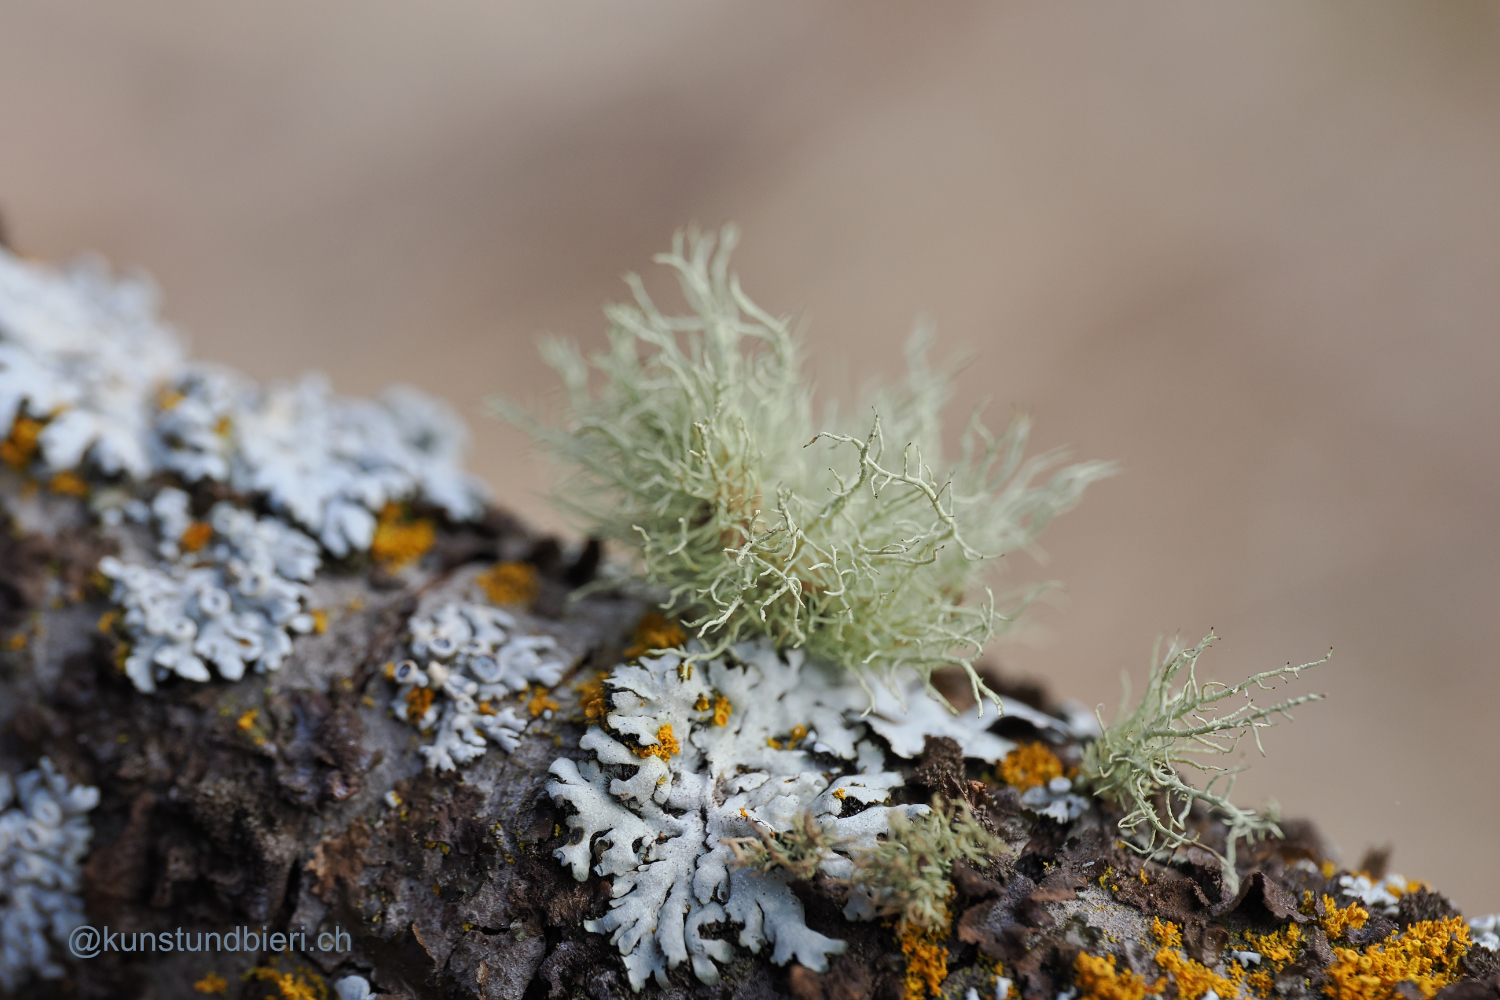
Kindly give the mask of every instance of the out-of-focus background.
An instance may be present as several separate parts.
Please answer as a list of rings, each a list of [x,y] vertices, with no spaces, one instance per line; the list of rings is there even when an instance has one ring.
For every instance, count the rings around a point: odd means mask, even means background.
[[[475,427],[474,463],[507,504],[547,524],[545,468],[518,436],[481,416],[481,399],[496,390],[543,405],[550,380],[532,346],[544,330],[602,342],[601,305],[685,223],[738,220],[745,234],[738,262],[747,290],[772,311],[806,316],[811,363],[830,392],[900,371],[900,346],[917,317],[936,323],[940,347],[969,347],[953,421],[983,396],[1036,414],[1039,443],[1122,460],[1125,471],[1048,529],[1046,567],[1015,558],[1011,580],[1054,576],[1068,583],[1067,601],[1043,610],[1030,644],[997,651],[1006,666],[1113,712],[1122,667],[1140,677],[1158,633],[1224,636],[1202,665],[1220,679],[1337,650],[1309,683],[1331,697],[1270,734],[1239,794],[1316,818],[1353,864],[1369,845],[1394,844],[1393,869],[1433,882],[1471,914],[1500,911],[1500,668],[1495,640],[1500,568],[1500,8],[1488,2],[1199,4],[573,2],[504,5],[486,0],[262,0],[254,4],[10,0],[0,12],[0,208],[17,247],[50,258],[92,248],[153,273],[199,354],[268,378],[321,367],[349,394],[405,379],[452,399]]]

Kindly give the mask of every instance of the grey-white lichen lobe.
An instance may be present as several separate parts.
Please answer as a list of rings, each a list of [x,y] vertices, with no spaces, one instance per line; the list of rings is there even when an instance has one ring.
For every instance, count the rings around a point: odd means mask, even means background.
[[[844,944],[809,929],[783,872],[762,873],[734,866],[727,839],[788,830],[808,812],[842,845],[871,847],[889,828],[889,811],[890,790],[905,783],[901,775],[886,769],[883,750],[865,737],[864,725],[847,721],[843,692],[795,650],[783,659],[767,644],[746,644],[689,672],[675,652],[617,668],[610,676],[605,726],[591,726],[579,745],[594,756],[580,764],[568,756],[553,763],[549,794],[571,808],[572,842],[556,852],[581,881],[592,871],[613,879],[611,909],[586,928],[612,935],[635,989],[652,976],[665,986],[667,970],[689,960],[697,979],[711,984],[734,953],[729,941],[704,934],[705,926],[728,922],[739,925],[738,944],[757,952],[770,945],[772,961],[783,964],[793,958],[807,968],[821,971]],[[853,866],[847,857],[833,854],[821,867],[826,875],[846,878]]]
[[[0,772],[0,917],[0,989],[10,992],[32,972],[45,978],[61,977],[65,971],[56,960],[54,947],[61,949],[74,929],[87,922],[79,895],[81,865],[93,833],[85,815],[99,802],[96,788],[71,784],[43,757],[37,769],[24,773],[14,780]]]
[[[515,617],[503,610],[477,603],[452,601],[409,621],[411,659],[394,666],[391,676],[399,687],[392,705],[395,715],[424,731],[436,726],[434,741],[417,749],[432,769],[451,770],[484,754],[491,742],[510,753],[533,718],[551,713],[543,697],[534,710],[511,699],[535,684],[547,689],[556,685],[571,664],[551,636],[525,633]]]

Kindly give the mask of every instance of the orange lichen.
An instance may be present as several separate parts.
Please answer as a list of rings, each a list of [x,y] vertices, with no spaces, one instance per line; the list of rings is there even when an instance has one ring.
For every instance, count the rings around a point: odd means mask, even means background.
[[[25,631],[20,631],[10,635],[6,641],[6,647],[15,652],[22,649],[28,644],[29,636]]]
[[[767,747],[778,750],[783,749],[782,743],[774,738],[767,737]]]
[[[641,656],[651,651],[680,647],[686,642],[686,633],[680,625],[653,611],[646,614],[637,625],[634,635],[634,642],[623,654],[625,658],[633,658]]]
[[[1178,950],[1182,947],[1181,929],[1176,924],[1153,918],[1151,932],[1161,946],[1153,956],[1158,965],[1177,984],[1179,1000],[1197,1000],[1210,991],[1221,997],[1232,997],[1238,994],[1238,980],[1244,977],[1244,969],[1238,969],[1238,975],[1231,978],[1216,974],[1201,963],[1187,957]]]
[[[40,421],[24,417],[18,417],[14,420],[10,433],[4,441],[0,441],[0,459],[18,471],[25,471],[35,456],[38,449],[38,438],[44,424]]]
[[[681,749],[679,741],[675,738],[672,726],[668,724],[664,724],[657,729],[657,744],[634,748],[634,753],[639,757],[657,757],[665,761],[668,757],[678,755]]]
[[[211,970],[204,977],[193,984],[193,989],[197,992],[205,994],[225,994],[228,986],[227,980]]]
[[[414,724],[419,724],[420,720],[426,715],[434,700],[434,693],[431,688],[419,687],[413,687],[405,697],[407,708],[407,719]]]
[[[1352,902],[1342,909],[1337,906],[1334,898],[1325,894],[1322,898],[1324,913],[1320,918],[1320,924],[1329,940],[1345,937],[1348,930],[1362,928],[1369,919],[1369,913],[1357,902]]]
[[[78,497],[87,497],[89,492],[88,484],[76,474],[70,471],[61,471],[51,477],[48,487],[51,492]]]
[[[419,559],[431,549],[436,537],[435,528],[431,520],[410,517],[400,504],[392,502],[385,505],[379,516],[370,549],[372,556],[391,571],[398,570]]]
[[[1320,867],[1320,872],[1325,879],[1332,879],[1337,870],[1336,864],[1331,860],[1324,860]]]
[[[253,728],[258,717],[258,710],[251,709],[244,712],[237,721],[237,726],[243,731],[248,732]]]
[[[109,634],[120,619],[120,612],[117,610],[111,610],[103,613],[98,620],[96,624],[97,630],[102,634]]]
[[[1396,1000],[1395,986],[1410,981],[1425,998],[1432,998],[1440,989],[1463,975],[1461,961],[1470,946],[1469,927],[1461,915],[1448,919],[1413,923],[1399,936],[1361,950],[1337,947],[1333,949],[1338,960],[1328,971],[1329,982],[1324,986],[1324,993],[1336,1000]]]
[[[576,688],[580,693],[580,701],[585,719],[589,721],[596,721],[602,718],[607,712],[607,705],[604,681],[607,675],[600,671],[594,677],[579,684]]]
[[[1275,932],[1264,934],[1248,931],[1244,935],[1250,949],[1260,954],[1273,970],[1280,971],[1286,963],[1294,961],[1301,947],[1302,935],[1300,927],[1293,923]]]
[[[833,797],[841,801],[846,798],[847,793],[845,789],[840,788],[833,791]]]
[[[282,973],[267,967],[255,967],[246,972],[242,978],[248,981],[252,979],[270,982],[278,989],[281,1000],[327,1000],[327,991],[323,979],[318,975],[305,968],[299,968],[293,972]]]
[[[327,611],[323,609],[315,609],[311,611],[311,616],[313,620],[313,630],[315,634],[323,634],[327,631],[329,620],[329,616]]]
[[[716,699],[713,706],[713,722],[715,726],[724,726],[728,723],[732,710],[731,701],[725,696],[720,695]]]
[[[539,588],[535,566],[522,562],[505,561],[496,563],[489,569],[475,577],[475,582],[484,592],[491,603],[498,605],[528,605],[535,600]]]
[[[1053,778],[1064,776],[1064,768],[1058,757],[1041,742],[1033,742],[1016,748],[1006,755],[1001,764],[1001,777],[1006,783],[1019,790],[1024,790],[1045,784]]]
[[[926,930],[910,924],[905,924],[899,934],[902,951],[907,963],[904,983],[906,1000],[920,1000],[929,994],[935,997],[940,995],[942,982],[947,976],[947,951],[944,941],[947,935],[946,929]]]
[[[1165,979],[1149,984],[1140,976],[1129,969],[1117,972],[1115,956],[1093,956],[1081,951],[1075,961],[1075,984],[1078,988],[1080,1000],[1142,1000],[1149,993],[1159,993],[1165,984]]]
[[[527,703],[527,709],[533,718],[542,716],[545,711],[557,711],[560,707],[558,703],[551,698],[547,690],[543,687],[537,685]]]
[[[477,707],[478,714],[483,715],[494,715],[498,713],[487,699],[479,703]]]
[[[1270,973],[1263,971],[1255,971],[1246,976],[1245,983],[1257,996],[1266,997],[1270,995],[1274,989],[1274,980]]]
[[[179,547],[186,552],[198,552],[212,539],[213,529],[209,523],[201,521],[193,521],[183,532],[179,540]]]

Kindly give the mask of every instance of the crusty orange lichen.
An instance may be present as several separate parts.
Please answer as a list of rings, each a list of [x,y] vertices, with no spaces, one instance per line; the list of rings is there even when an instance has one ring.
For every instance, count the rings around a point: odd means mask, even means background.
[[[433,522],[424,518],[411,518],[400,503],[390,502],[385,505],[379,516],[370,549],[372,556],[391,571],[396,571],[419,559],[429,551],[434,543],[436,534]]]
[[[1287,963],[1295,960],[1302,945],[1302,932],[1298,925],[1292,923],[1275,932],[1265,934],[1249,931],[1244,934],[1249,949],[1262,955],[1263,960],[1268,963],[1273,970],[1280,971]]]
[[[596,721],[602,718],[607,711],[606,694],[604,684],[607,673],[599,672],[575,687],[580,693],[580,701],[586,721]]]
[[[906,962],[904,982],[906,1000],[920,1000],[929,994],[935,997],[940,995],[942,982],[947,976],[947,950],[944,942],[947,936],[947,928],[923,929],[913,924],[903,924],[898,935]]]
[[[1422,921],[1412,924],[1398,936],[1360,950],[1336,947],[1332,950],[1338,960],[1328,971],[1329,982],[1324,986],[1324,993],[1336,1000],[1396,1000],[1395,986],[1410,981],[1429,1000],[1443,987],[1463,975],[1461,961],[1470,946],[1469,925],[1460,915],[1444,920]]]
[[[667,619],[656,611],[646,613],[637,625],[634,635],[634,642],[623,654],[626,659],[642,656],[650,651],[680,647],[686,642],[686,633],[678,623]]]
[[[1017,747],[1005,756],[1001,764],[1001,777],[1006,783],[1019,790],[1024,790],[1045,784],[1053,778],[1064,776],[1064,768],[1057,755],[1039,741]]]
[[[1346,936],[1348,930],[1362,928],[1369,919],[1369,913],[1357,902],[1352,902],[1342,909],[1338,907],[1332,896],[1324,895],[1322,899],[1324,913],[1320,918],[1320,923],[1327,937],[1331,941]]]
[[[9,434],[5,440],[0,442],[0,459],[17,471],[25,471],[35,456],[38,449],[38,438],[44,424],[40,421],[25,417],[16,417]]]
[[[1258,997],[1269,997],[1274,989],[1274,980],[1270,973],[1265,971],[1255,971],[1247,975],[1245,979],[1246,986]]]
[[[413,687],[405,697],[407,705],[407,720],[415,725],[419,724],[430,708],[434,699],[434,693],[430,688],[420,687]]]
[[[681,749],[679,741],[675,738],[672,726],[668,724],[664,724],[657,729],[657,744],[634,748],[634,753],[640,757],[657,757],[665,761],[668,757],[678,755]]]
[[[721,695],[716,698],[713,707],[713,725],[722,727],[727,725],[732,711],[731,701],[725,696]]]
[[[179,540],[179,547],[186,552],[198,552],[210,541],[214,532],[212,527],[209,523],[201,521],[193,521],[182,533]]]
[[[254,727],[258,714],[258,710],[250,709],[241,714],[236,723],[238,727],[243,731],[248,732]]]
[[[498,605],[529,605],[536,598],[539,587],[535,567],[527,563],[510,561],[502,561],[475,577],[475,582],[484,592],[491,603]]]
[[[322,977],[308,969],[300,967],[294,971],[283,973],[268,967],[255,967],[246,972],[242,978],[247,981],[252,979],[270,982],[276,987],[282,1000],[327,1000],[327,991]]]
[[[87,497],[89,493],[88,485],[80,476],[70,471],[61,471],[52,476],[48,485],[49,490],[54,493],[79,497]]]
[[[228,986],[227,979],[210,970],[204,977],[193,984],[194,991],[205,994],[225,994]]]
[[[560,706],[555,700],[551,698],[546,688],[537,685],[527,703],[527,709],[533,718],[540,717],[546,711],[557,711]]]
[[[1080,951],[1075,961],[1075,984],[1078,988],[1080,1000],[1142,1000],[1149,993],[1158,993],[1166,985],[1163,978],[1150,985],[1140,976],[1128,968],[1121,971],[1116,970],[1115,956],[1094,956]]]
[[[1181,929],[1176,924],[1153,918],[1151,932],[1161,946],[1153,956],[1157,964],[1177,984],[1179,1000],[1198,1000],[1211,990],[1219,997],[1235,997],[1239,992],[1238,981],[1244,977],[1244,969],[1235,966],[1239,973],[1231,977],[1220,976],[1201,963],[1189,958],[1178,950],[1182,945]]]

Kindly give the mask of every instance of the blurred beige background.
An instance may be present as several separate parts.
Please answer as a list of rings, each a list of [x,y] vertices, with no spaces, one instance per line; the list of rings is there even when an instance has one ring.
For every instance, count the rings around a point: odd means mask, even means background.
[[[1018,557],[1012,579],[1056,576],[1070,587],[1028,646],[1002,650],[1006,664],[1113,711],[1122,667],[1141,674],[1157,633],[1223,634],[1204,666],[1222,679],[1337,648],[1313,683],[1332,697],[1271,734],[1240,793],[1316,817],[1352,863],[1368,845],[1393,842],[1395,870],[1433,881],[1471,913],[1500,911],[1500,679],[1494,634],[1500,591],[1500,393],[1500,9],[1489,3],[848,4],[677,2],[502,4],[487,0],[292,2],[10,0],[0,11],[0,207],[19,247],[49,257],[91,248],[155,273],[198,354],[269,377],[322,367],[350,394],[406,379],[453,399],[475,426],[475,463],[506,503],[544,521],[543,469],[518,437],[483,418],[479,401],[494,389],[542,403],[549,384],[532,344],[542,330],[601,341],[598,307],[684,223],[738,220],[746,234],[738,261],[747,289],[772,310],[808,317],[811,363],[833,391],[899,370],[899,347],[916,317],[934,320],[943,347],[972,347],[954,418],[983,396],[1033,409],[1041,442],[1122,460],[1126,471],[1049,529],[1045,570]]]

